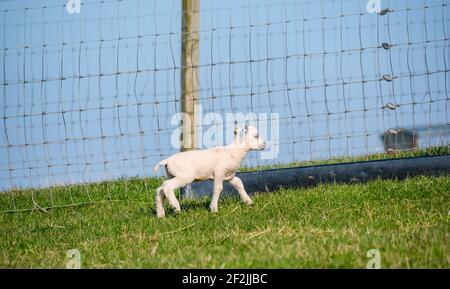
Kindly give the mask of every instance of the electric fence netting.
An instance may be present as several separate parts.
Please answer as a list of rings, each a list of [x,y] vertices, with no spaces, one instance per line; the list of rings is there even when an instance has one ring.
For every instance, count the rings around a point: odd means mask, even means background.
[[[450,22],[449,0],[407,1],[323,0],[223,1],[201,0],[199,10],[200,18],[199,39],[200,63],[196,66],[200,109],[198,130],[203,133],[212,126],[222,133],[225,127],[233,127],[236,120],[227,118],[226,114],[267,115],[266,121],[276,128],[264,133],[275,153],[272,158],[260,158],[258,153],[251,153],[244,162],[245,167],[271,166],[296,163],[370,158],[374,154],[392,155],[399,151],[449,147],[449,73],[450,55],[449,38]],[[116,0],[82,0],[78,11],[70,10],[65,0],[38,1],[0,1],[0,133],[0,212],[7,212],[64,206],[115,199],[135,191],[135,182],[144,182],[137,193],[145,195],[152,168],[158,161],[180,150],[174,143],[174,131],[180,128],[181,94],[182,7],[180,1]],[[367,2],[379,2],[381,8],[371,12]]]

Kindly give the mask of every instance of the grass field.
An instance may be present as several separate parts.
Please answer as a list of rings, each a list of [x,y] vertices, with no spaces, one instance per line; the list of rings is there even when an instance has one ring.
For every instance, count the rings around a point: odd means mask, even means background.
[[[373,181],[366,184],[338,185],[322,185],[314,188],[278,191],[272,194],[263,194],[254,196],[255,205],[247,207],[234,198],[220,200],[218,214],[213,215],[208,212],[209,200],[182,201],[182,214],[176,216],[169,213],[166,219],[155,219],[153,208],[153,193],[160,180],[118,182],[72,187],[70,196],[60,197],[55,188],[51,195],[55,204],[67,202],[69,197],[80,200],[88,191],[91,202],[108,190],[117,200],[51,210],[0,214],[1,233],[0,244],[0,267],[50,268],[67,266],[66,252],[70,249],[79,249],[83,268],[125,268],[292,268],[365,268],[369,259],[366,255],[369,249],[378,249],[381,255],[381,267],[386,268],[450,268],[449,230],[450,226],[450,181],[447,176],[439,177],[419,177],[401,181]],[[29,206],[31,192],[16,192],[0,199],[0,206],[9,206],[13,195],[16,206]],[[49,194],[35,192],[35,199],[44,202],[48,200]]]

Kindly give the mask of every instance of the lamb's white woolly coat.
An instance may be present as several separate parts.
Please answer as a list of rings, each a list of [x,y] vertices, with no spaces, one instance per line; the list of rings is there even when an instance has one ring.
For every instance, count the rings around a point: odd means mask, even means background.
[[[250,126],[246,127],[245,134],[241,137],[238,132],[233,143],[227,146],[214,148],[203,150],[196,150],[177,153],[160,162],[155,166],[154,171],[156,172],[160,166],[165,166],[168,178],[156,191],[156,206],[157,216],[161,218],[165,216],[163,204],[164,199],[167,198],[170,205],[177,213],[181,210],[180,205],[173,191],[195,181],[207,180],[209,179],[214,180],[214,191],[210,206],[212,212],[218,212],[218,201],[223,188],[223,181],[228,181],[238,192],[245,203],[251,205],[252,201],[245,190],[241,180],[235,175],[247,153],[251,150],[261,150],[265,148],[265,141],[259,135],[255,127]]]

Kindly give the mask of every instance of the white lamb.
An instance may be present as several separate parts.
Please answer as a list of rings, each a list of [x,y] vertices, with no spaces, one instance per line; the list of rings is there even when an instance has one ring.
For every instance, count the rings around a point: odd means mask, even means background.
[[[169,178],[156,190],[156,211],[159,218],[165,217],[165,213],[163,205],[164,198],[167,198],[170,205],[177,214],[181,210],[180,205],[173,191],[195,181],[207,180],[209,179],[214,180],[214,189],[212,199],[210,205],[210,210],[214,213],[218,211],[218,201],[223,188],[223,181],[228,181],[238,192],[243,201],[250,206],[253,202],[245,191],[242,181],[234,175],[248,152],[252,150],[264,150],[266,146],[265,141],[260,137],[256,128],[252,126],[246,126],[244,135],[241,137],[239,131],[235,132],[235,139],[233,143],[223,147],[219,147],[203,150],[196,150],[177,153],[164,160],[160,161],[154,168],[155,174],[160,166],[165,166],[166,171]]]

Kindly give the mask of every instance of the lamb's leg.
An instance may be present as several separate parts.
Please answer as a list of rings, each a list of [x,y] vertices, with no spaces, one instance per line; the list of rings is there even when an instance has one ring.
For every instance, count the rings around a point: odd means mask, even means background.
[[[238,191],[238,192],[243,202],[249,205],[253,204],[253,202],[250,198],[246,192],[242,182],[240,178],[236,177],[235,177],[228,182]]]
[[[221,193],[223,189],[223,179],[221,178],[215,177],[214,182],[214,190],[212,198],[210,205],[210,209],[212,213],[214,213],[218,212],[218,203],[220,196]]]
[[[171,179],[164,182],[163,186],[163,190],[165,195],[168,200],[170,205],[177,213],[181,211],[181,208],[179,203],[175,195],[174,191],[177,189],[182,187],[191,182],[190,180],[184,180],[178,177],[176,177]]]
[[[163,205],[164,198],[165,198],[162,186],[156,190],[156,194],[155,198],[157,217],[159,218],[163,218],[165,217],[165,213]]]

